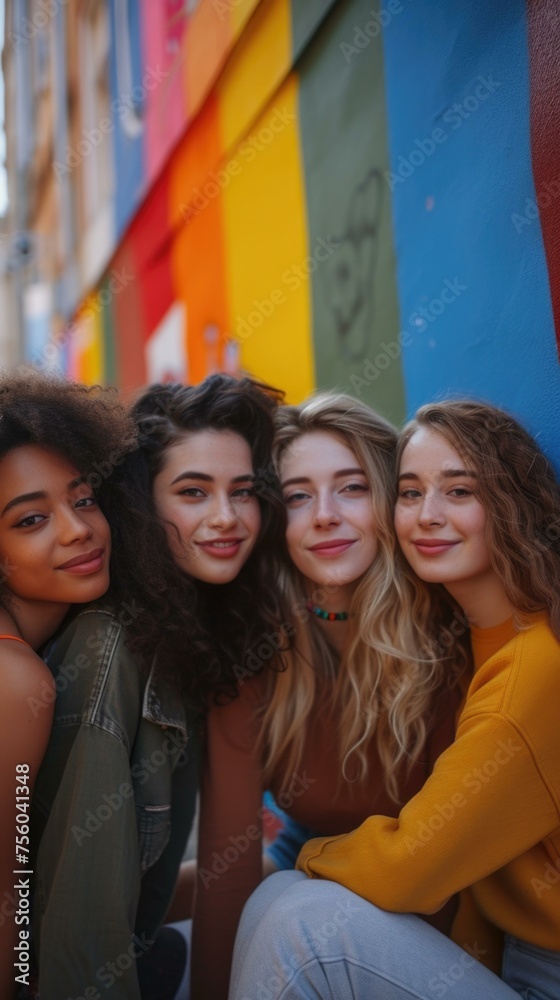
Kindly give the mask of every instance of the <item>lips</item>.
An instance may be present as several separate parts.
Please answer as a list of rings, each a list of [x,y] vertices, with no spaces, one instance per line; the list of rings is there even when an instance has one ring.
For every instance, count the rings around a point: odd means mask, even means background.
[[[245,539],[236,537],[223,539],[221,538],[196,543],[199,548],[203,549],[205,553],[214,557],[225,559],[235,556],[238,552],[242,543]]]
[[[355,539],[330,539],[332,540],[322,542],[308,548],[314,555],[327,558],[333,558],[344,553],[355,543]]]
[[[103,567],[104,561],[104,548],[97,548],[86,553],[77,556],[58,567],[58,569],[73,573],[79,575],[85,575],[96,572]]]
[[[445,553],[451,550],[456,545],[460,543],[457,541],[452,541],[441,539],[417,539],[412,542],[419,553],[425,556],[432,557]]]

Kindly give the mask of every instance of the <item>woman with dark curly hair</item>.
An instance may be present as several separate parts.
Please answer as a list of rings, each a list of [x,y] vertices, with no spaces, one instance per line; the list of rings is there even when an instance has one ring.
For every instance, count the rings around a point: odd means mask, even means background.
[[[215,375],[198,386],[152,386],[132,409],[141,446],[109,472],[110,489],[106,509],[112,526],[116,559],[109,600],[75,616],[46,652],[58,689],[53,732],[34,798],[39,846],[35,914],[41,1000],[101,994],[109,998],[173,997],[184,955],[169,956],[172,932],[158,933],[171,898],[193,817],[198,780],[198,731],[210,700],[226,700],[235,694],[234,666],[256,638],[280,613],[272,587],[275,552],[283,540],[283,506],[270,465],[274,412],[281,394],[251,380]]]
[[[84,387],[31,371],[19,371],[0,378],[0,557],[2,568],[0,587],[0,680],[2,695],[0,702],[0,890],[2,901],[0,920],[0,996],[13,996],[16,982],[25,983],[29,976],[29,893],[30,851],[29,818],[30,797],[50,733],[55,693],[54,679],[37,652],[63,622],[73,604],[84,604],[101,597],[109,587],[110,529],[103,511],[108,485],[99,472],[107,461],[119,462],[136,441],[134,428],[114,393]],[[93,489],[93,480],[99,480],[99,491]]]

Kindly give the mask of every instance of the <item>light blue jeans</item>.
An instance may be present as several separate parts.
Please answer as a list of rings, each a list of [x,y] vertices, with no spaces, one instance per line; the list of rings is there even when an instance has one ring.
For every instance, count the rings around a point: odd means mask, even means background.
[[[502,979],[493,974],[471,955],[415,915],[384,912],[333,881],[309,880],[302,872],[284,871],[265,879],[246,905],[238,931],[229,998],[233,1000],[424,1000],[444,997],[457,1000],[560,1000],[560,952],[543,951],[512,938],[507,939]]]

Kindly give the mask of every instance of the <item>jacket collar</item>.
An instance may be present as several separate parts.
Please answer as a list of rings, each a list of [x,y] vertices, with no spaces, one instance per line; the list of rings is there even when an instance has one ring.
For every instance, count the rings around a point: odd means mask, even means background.
[[[179,730],[186,738],[188,735],[186,713],[184,705],[178,700],[177,695],[170,690],[169,686],[163,683],[157,676],[154,662],[153,661],[144,693],[142,712],[144,718],[153,723],[162,726],[162,728],[173,727]]]

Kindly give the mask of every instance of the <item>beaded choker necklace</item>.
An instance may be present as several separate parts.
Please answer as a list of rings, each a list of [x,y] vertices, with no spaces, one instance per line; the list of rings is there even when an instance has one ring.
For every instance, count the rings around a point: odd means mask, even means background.
[[[311,600],[309,600],[306,605],[309,611],[318,617],[325,620],[332,621],[343,621],[347,620],[349,616],[347,612],[328,612],[313,604]]]

